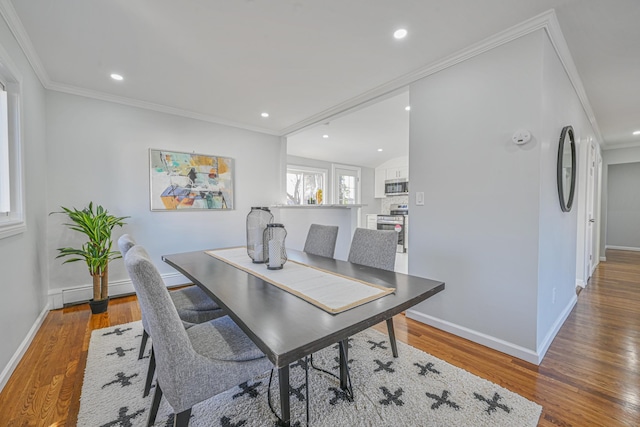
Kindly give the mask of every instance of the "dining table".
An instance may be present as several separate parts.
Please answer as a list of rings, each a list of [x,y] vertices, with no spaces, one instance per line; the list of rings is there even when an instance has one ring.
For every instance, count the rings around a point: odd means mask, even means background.
[[[289,365],[331,345],[339,344],[340,374],[340,388],[348,388],[347,344],[348,338],[376,324],[387,320],[444,290],[445,284],[441,281],[379,269],[348,262],[319,256],[292,249],[286,249],[287,261],[281,271],[285,271],[294,264],[306,266],[334,275],[379,287],[392,288],[392,292],[337,313],[332,313],[271,282],[262,275],[253,273],[211,255],[211,251],[202,250],[161,256],[163,260],[207,293],[246,334],[274,365],[278,372],[281,422],[290,426]]]

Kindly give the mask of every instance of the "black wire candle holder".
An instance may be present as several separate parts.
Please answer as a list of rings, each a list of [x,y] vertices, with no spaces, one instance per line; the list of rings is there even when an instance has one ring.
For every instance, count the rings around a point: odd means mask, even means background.
[[[262,263],[266,262],[264,246],[264,232],[268,224],[272,223],[273,219],[273,215],[267,207],[252,207],[250,212],[247,216],[246,224],[247,240],[247,250],[248,256],[252,259],[253,263]]]
[[[285,240],[287,233],[283,224],[275,223],[268,223],[263,234],[263,258],[267,264],[267,268],[271,270],[277,270],[282,269],[287,260],[287,255],[285,245]]]

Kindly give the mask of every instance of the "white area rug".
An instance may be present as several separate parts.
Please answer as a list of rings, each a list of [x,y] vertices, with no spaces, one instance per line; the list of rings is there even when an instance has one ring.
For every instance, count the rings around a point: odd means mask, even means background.
[[[367,330],[350,339],[349,359],[355,397],[353,402],[347,401],[335,378],[310,368],[310,426],[507,426],[512,427],[537,426],[542,407],[489,381],[482,379],[419,350],[398,341],[400,358],[393,359],[388,343],[388,337],[373,330]],[[94,331],[91,338],[78,419],[78,426],[130,427],[146,425],[153,392],[146,398],[142,398],[148,358],[137,360],[142,330],[141,321]],[[197,405],[193,409],[190,425],[194,427],[205,426],[242,427],[277,425],[267,403],[267,386],[269,382],[269,371],[262,375]],[[292,425],[305,426],[305,398],[304,365],[302,361],[291,366],[291,387]],[[314,365],[338,374],[337,345],[314,354]],[[168,403],[163,399],[155,426],[172,426],[174,421]],[[279,410],[277,375],[270,389],[274,407]]]

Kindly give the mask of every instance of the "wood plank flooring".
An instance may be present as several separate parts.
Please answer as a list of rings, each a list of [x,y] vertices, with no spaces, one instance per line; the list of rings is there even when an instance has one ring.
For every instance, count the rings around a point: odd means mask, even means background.
[[[539,426],[640,426],[640,252],[611,251],[607,251],[607,262],[601,262],[587,288],[579,294],[578,303],[558,334],[539,367],[400,316],[395,317],[397,338],[477,375],[501,385],[544,406]],[[92,316],[86,304],[50,312],[19,365],[0,395],[0,426],[75,426],[90,334],[95,329],[140,319],[140,313],[135,296],[112,299],[108,313]],[[386,334],[385,324],[375,327]]]

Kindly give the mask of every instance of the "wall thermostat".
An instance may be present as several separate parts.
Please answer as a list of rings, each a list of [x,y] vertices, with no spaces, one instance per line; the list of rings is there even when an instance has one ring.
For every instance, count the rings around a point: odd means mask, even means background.
[[[531,133],[527,130],[522,129],[515,132],[512,138],[512,140],[515,144],[520,145],[525,144],[530,141],[531,137]]]

